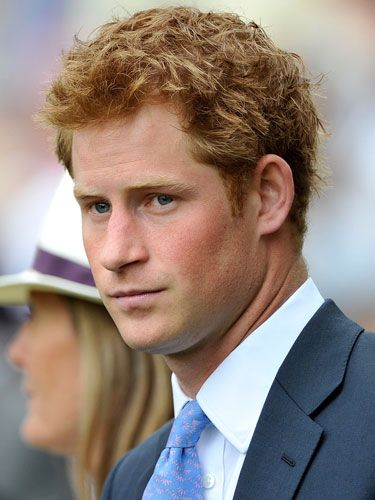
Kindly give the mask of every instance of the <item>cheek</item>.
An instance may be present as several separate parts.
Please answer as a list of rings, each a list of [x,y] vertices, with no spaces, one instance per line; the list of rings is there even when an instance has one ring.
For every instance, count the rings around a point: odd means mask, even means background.
[[[21,430],[22,435],[27,442],[34,446],[40,447],[57,453],[68,454],[74,453],[77,445],[79,425],[79,420],[78,397],[74,401],[73,405],[71,401],[67,401],[63,398],[58,402],[50,398],[50,404],[45,400],[36,398],[30,405]],[[51,407],[52,403],[55,406]]]
[[[86,224],[83,219],[82,225],[83,224],[82,236],[83,238],[84,248],[87,255],[89,261],[91,266],[91,262],[95,262],[96,261],[92,258],[95,256],[99,249],[98,243],[100,240],[99,238],[95,238],[93,232],[89,229],[88,224]]]
[[[103,275],[106,275],[106,272],[101,263],[100,257],[102,237],[98,236],[93,237],[92,233],[84,236],[84,246],[86,254],[92,273],[95,283],[100,285],[103,280]]]
[[[188,295],[193,301],[197,300],[200,305],[205,304],[208,308],[212,301],[226,303],[229,294],[236,298],[241,291],[240,298],[246,289],[246,295],[252,291],[257,285],[261,268],[259,257],[259,249],[257,243],[253,221],[235,221],[225,213],[223,214],[218,211],[210,215],[211,219],[205,219],[204,223],[197,221],[193,224],[189,224],[170,244],[171,253],[169,263],[180,281],[179,285],[183,290],[182,295]]]
[[[79,404],[81,392],[80,383],[79,353],[77,347],[73,341],[70,345],[60,345],[57,352],[50,349],[48,358],[30,370],[30,376],[32,387],[32,395],[28,405],[28,411],[22,429],[22,433],[25,439],[32,444],[58,452],[71,453],[75,446],[79,422]]]
[[[227,267],[232,265],[233,261],[238,262],[237,254],[237,246],[233,241],[232,232],[231,227],[220,221],[220,213],[211,219],[200,220],[184,225],[183,229],[178,232],[174,231],[165,248],[164,254],[173,268],[178,270],[180,276],[191,281],[201,281],[202,285],[205,280],[211,281],[218,278],[217,273],[225,274]]]

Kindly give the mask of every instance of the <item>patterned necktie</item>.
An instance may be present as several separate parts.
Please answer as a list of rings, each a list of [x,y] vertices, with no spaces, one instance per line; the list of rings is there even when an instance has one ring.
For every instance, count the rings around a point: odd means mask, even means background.
[[[143,500],[157,499],[170,500],[203,500],[202,475],[199,460],[196,449],[196,444],[202,432],[211,422],[204,413],[196,400],[192,400],[185,405],[174,422],[166,447],[162,452],[156,465],[153,473],[147,485],[143,495]]]

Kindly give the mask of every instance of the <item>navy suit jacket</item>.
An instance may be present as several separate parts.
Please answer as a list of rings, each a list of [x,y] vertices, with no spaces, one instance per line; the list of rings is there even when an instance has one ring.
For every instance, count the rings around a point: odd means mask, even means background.
[[[361,327],[347,318],[332,301],[327,300],[302,331],[280,368],[266,400],[245,459],[234,496],[234,500],[375,500],[375,334],[364,332]],[[166,443],[172,423],[169,422],[144,443],[123,457],[111,472],[104,489],[102,500],[140,500],[160,454]]]

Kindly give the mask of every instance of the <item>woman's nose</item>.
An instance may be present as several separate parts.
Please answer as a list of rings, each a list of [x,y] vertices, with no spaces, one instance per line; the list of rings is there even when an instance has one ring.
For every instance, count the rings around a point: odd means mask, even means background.
[[[25,322],[20,328],[13,338],[8,346],[7,351],[7,357],[10,362],[19,369],[24,369],[27,357],[27,343],[26,334],[28,327],[28,322]]]

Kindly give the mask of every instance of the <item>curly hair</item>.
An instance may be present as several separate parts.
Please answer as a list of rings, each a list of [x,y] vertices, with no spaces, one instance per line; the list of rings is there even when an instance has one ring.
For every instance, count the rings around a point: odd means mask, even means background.
[[[145,10],[124,19],[115,19],[99,28],[86,42],[76,38],[72,49],[63,55],[62,70],[50,87],[44,106],[39,115],[43,121],[56,129],[56,151],[59,159],[72,174],[71,148],[73,131],[89,125],[96,125],[104,121],[123,118],[137,111],[143,104],[153,102],[172,102],[180,116],[183,129],[187,134],[192,155],[200,162],[215,166],[223,177],[236,214],[241,213],[244,189],[259,158],[269,152],[281,156],[291,166],[295,187],[295,198],[290,214],[290,218],[301,241],[306,229],[306,212],[312,193],[318,190],[323,179],[317,160],[319,134],[325,130],[313,102],[312,96],[315,85],[308,79],[301,57],[277,48],[263,29],[253,22],[245,22],[238,15],[230,13],[204,13],[194,8],[171,7]]]

